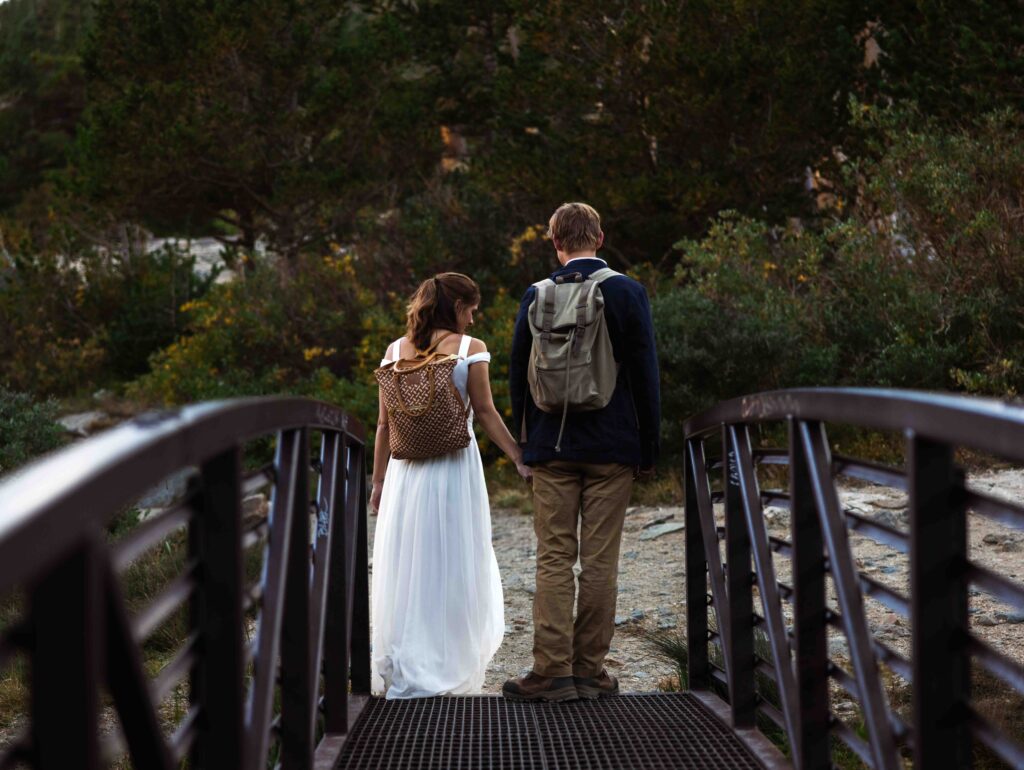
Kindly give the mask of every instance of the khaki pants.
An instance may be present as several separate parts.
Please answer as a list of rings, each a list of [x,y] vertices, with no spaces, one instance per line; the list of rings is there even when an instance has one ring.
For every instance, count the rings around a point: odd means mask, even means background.
[[[614,631],[619,551],[625,512],[633,485],[633,468],[625,465],[553,461],[534,467],[533,486],[535,510],[535,531],[537,536],[536,587],[533,609],[534,631],[534,672],[545,677],[581,676],[594,677],[601,673]],[[576,619],[574,623],[573,608],[576,588],[573,569],[578,557],[581,563]]]

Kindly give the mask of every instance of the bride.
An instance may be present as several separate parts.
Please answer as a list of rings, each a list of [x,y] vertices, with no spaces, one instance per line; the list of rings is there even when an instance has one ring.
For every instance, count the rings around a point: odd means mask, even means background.
[[[372,585],[372,690],[390,699],[479,692],[483,686],[486,667],[501,643],[504,631],[503,593],[491,539],[490,510],[480,453],[472,429],[468,446],[445,455],[421,460],[391,459],[388,415],[382,397],[375,443],[371,507],[379,513],[373,552]],[[466,334],[481,299],[478,285],[466,275],[447,272],[421,283],[408,304],[406,336],[390,344],[381,366],[413,357],[437,344],[437,353],[458,355],[452,378],[460,396],[472,409],[488,436],[513,461],[524,480],[533,475],[492,401],[488,372],[489,355],[483,342]]]

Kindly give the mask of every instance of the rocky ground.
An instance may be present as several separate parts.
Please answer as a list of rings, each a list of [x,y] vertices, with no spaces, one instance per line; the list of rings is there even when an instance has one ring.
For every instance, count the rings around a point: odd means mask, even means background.
[[[631,507],[627,513],[621,553],[616,631],[607,665],[626,691],[652,691],[674,674],[673,665],[654,654],[640,632],[661,629],[682,631],[685,621],[682,508],[672,507]],[[535,543],[531,515],[497,509],[493,514],[493,540],[505,591],[506,636],[487,673],[486,691],[498,692],[504,679],[521,674],[532,662],[532,601],[535,588]],[[969,548],[972,561],[1008,578],[1024,583],[1024,534],[974,514],[969,515]],[[971,623],[975,634],[1014,660],[1024,660],[1024,611],[1005,605],[977,589],[970,590]],[[848,508],[902,529],[907,527],[907,502],[905,494],[885,487],[850,483],[840,487],[842,502]],[[884,545],[854,534],[850,538],[857,567],[865,574],[905,594],[908,590],[907,557]],[[902,617],[870,598],[865,604],[869,626],[879,639],[903,655],[909,655],[910,637],[908,624]],[[981,492],[1017,501],[1024,500],[1024,470],[993,470],[969,476],[969,483]],[[769,534],[788,538],[789,516],[785,510],[768,509]],[[848,657],[845,640],[840,632],[830,633],[830,656],[841,661]],[[778,579],[790,583],[789,559],[774,556]],[[849,706],[839,697],[839,711]],[[783,603],[788,622],[791,618],[788,605]]]

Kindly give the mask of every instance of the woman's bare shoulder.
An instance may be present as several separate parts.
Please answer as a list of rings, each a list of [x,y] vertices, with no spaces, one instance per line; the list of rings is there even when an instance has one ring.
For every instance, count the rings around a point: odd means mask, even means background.
[[[470,344],[468,350],[468,355],[472,355],[487,352],[487,347],[483,340],[476,338],[471,338]]]

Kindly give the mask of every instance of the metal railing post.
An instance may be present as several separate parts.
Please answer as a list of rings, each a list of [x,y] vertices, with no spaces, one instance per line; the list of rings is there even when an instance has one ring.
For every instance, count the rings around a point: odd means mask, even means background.
[[[352,459],[356,447],[347,435],[343,435],[335,460],[335,472],[334,496],[331,507],[330,572],[327,578],[327,604],[330,609],[326,614],[324,636],[324,712],[326,733],[345,734],[349,730],[348,718],[349,687],[348,610],[349,561],[347,557],[349,533],[348,521],[356,504],[354,496],[356,470],[353,466]]]
[[[100,680],[102,643],[101,636],[105,618],[98,551],[101,544],[98,535],[90,538],[64,559],[32,589],[30,606],[32,629],[31,665],[32,740],[35,756],[34,766],[43,770],[60,770],[71,767],[89,770],[100,767],[98,732],[99,707],[97,694]]]
[[[708,564],[703,542],[697,496],[697,483],[707,483],[694,477],[693,443],[686,440],[684,462],[685,526],[684,530],[685,544],[687,618],[687,676],[689,689],[707,689],[710,685],[710,674],[708,648],[708,582],[707,578]]]
[[[199,563],[199,586],[194,607],[194,626],[198,631],[203,654],[193,673],[191,692],[193,706],[200,709],[200,728],[193,751],[193,765],[198,768],[222,768],[238,766],[243,756],[244,742],[243,638],[244,631],[242,601],[243,569],[241,547],[241,516],[240,491],[241,452],[236,446],[201,465],[201,485],[196,514],[191,523],[191,543]]]
[[[788,421],[793,588],[794,592],[794,619],[798,713],[797,739],[802,768],[828,767],[830,763],[829,729],[828,668],[824,544],[821,525],[815,508],[805,449],[800,439],[795,420]]]
[[[356,511],[355,546],[355,567],[351,646],[352,686],[353,693],[369,695],[371,688],[371,661],[369,597],[369,564],[368,559],[367,504],[365,447],[361,445],[357,448],[358,456],[354,465],[357,470],[355,482],[358,486],[358,506]]]
[[[913,682],[914,765],[920,769],[970,766],[971,742],[968,724],[968,703],[970,683],[969,661],[966,649],[968,614],[968,598],[966,576],[966,521],[960,494],[962,479],[954,463],[952,447],[910,434],[908,438],[907,468],[909,477],[911,537],[910,557]]]
[[[290,537],[286,554],[286,572],[283,619],[281,630],[281,765],[286,770],[303,770],[312,766],[315,734],[315,713],[308,689],[312,683],[310,589],[311,558],[310,549],[309,435],[307,430],[301,429],[296,432],[297,449],[293,471],[294,479],[291,508]]]
[[[725,493],[726,577],[728,608],[729,644],[724,652],[729,659],[728,672],[728,684],[733,726],[737,728],[753,727],[755,723],[756,697],[754,677],[755,663],[754,651],[751,547],[742,504],[737,451],[727,426],[722,426],[723,480]]]

